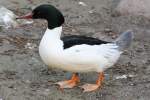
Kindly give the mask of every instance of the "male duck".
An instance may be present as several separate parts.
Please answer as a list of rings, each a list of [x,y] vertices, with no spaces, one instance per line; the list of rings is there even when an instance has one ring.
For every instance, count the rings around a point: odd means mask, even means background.
[[[120,36],[113,42],[108,42],[96,39],[97,38],[78,36],[71,36],[63,37],[61,40],[62,26],[63,22],[64,24],[64,18],[62,14],[58,9],[51,5],[44,4],[35,8],[31,13],[24,16],[18,17],[20,19],[28,19],[32,18],[33,19],[43,19],[47,20],[48,23],[48,27],[40,43],[39,48],[39,53],[44,63],[51,67],[53,67],[61,69],[68,71],[75,72],[70,80],[68,80],[55,83],[58,84],[62,89],[65,88],[72,88],[77,85],[77,84],[80,80],[77,72],[90,72],[94,71],[99,73],[98,80],[97,78],[96,84],[86,84],[80,87],[85,90],[84,91],[84,92],[93,91],[99,88],[104,78],[104,76],[103,71],[108,68],[109,68],[115,64],[124,50],[130,46],[132,39],[133,35],[131,31],[124,32],[121,36]]]

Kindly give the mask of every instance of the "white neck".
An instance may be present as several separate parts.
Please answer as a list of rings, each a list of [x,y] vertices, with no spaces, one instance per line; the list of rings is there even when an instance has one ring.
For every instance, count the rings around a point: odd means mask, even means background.
[[[60,27],[59,27],[52,29],[52,30],[47,28],[47,29],[40,43],[40,48],[43,49],[47,50],[51,49],[52,51],[52,49],[61,50],[63,49],[63,43],[60,38],[61,37],[62,27],[61,25]]]
[[[62,30],[62,26],[52,29],[48,29],[48,27],[43,37],[45,37],[45,36],[50,39],[50,38],[54,38],[57,39],[55,38],[60,39]]]
[[[57,28],[50,30],[51,29],[47,29],[40,43],[39,50],[40,55],[43,60],[46,64],[51,63],[53,63],[49,61],[54,61],[51,59],[57,59],[59,58],[60,60],[63,50],[63,43],[60,38],[61,37],[62,27],[57,27]]]
[[[48,29],[48,27],[45,32],[43,37],[42,38],[40,45],[47,45],[45,46],[49,47],[49,45],[53,46],[57,43],[56,42],[60,41],[61,34],[62,30],[62,26],[52,29]]]

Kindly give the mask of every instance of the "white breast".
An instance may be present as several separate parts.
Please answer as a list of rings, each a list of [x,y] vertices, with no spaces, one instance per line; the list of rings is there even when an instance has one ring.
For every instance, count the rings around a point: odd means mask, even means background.
[[[59,28],[56,28],[52,30],[47,29],[40,43],[39,48],[39,53],[42,59],[47,65],[52,66],[58,64],[59,60],[61,60],[63,49],[63,44],[61,40],[59,40],[59,38],[61,34],[62,27],[57,27]]]

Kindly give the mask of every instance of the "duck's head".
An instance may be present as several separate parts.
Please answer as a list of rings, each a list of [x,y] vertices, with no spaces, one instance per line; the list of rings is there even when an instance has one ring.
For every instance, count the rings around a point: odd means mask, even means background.
[[[32,12],[27,14],[23,16],[17,17],[17,19],[44,19],[48,21],[48,28],[51,29],[58,27],[60,27],[64,22],[64,17],[60,11],[58,9],[51,5],[43,4],[44,5],[37,6]]]

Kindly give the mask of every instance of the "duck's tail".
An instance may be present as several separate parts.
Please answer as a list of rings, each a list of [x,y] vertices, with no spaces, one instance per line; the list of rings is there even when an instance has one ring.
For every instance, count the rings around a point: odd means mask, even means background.
[[[133,33],[130,29],[129,31],[127,31],[121,34],[121,35],[113,42],[119,46],[119,50],[122,51],[128,48],[130,45],[133,39]]]

